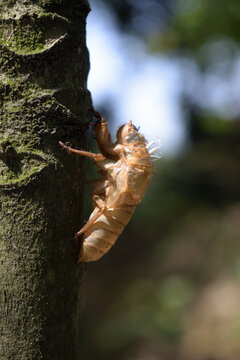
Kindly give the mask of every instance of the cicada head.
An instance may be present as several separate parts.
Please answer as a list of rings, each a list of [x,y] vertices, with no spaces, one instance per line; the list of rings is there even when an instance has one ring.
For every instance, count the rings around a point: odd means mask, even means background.
[[[132,144],[133,145],[140,145],[145,143],[146,141],[143,135],[138,132],[137,128],[133,125],[131,121],[129,123],[124,125],[120,127],[117,133],[117,137],[118,143],[128,145]]]

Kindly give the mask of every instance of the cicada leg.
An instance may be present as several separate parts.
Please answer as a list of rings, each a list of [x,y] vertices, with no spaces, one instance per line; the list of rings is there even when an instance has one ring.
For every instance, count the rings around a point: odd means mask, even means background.
[[[114,160],[118,160],[119,156],[120,156],[121,148],[118,143],[112,143],[111,138],[109,132],[107,123],[99,112],[92,110],[92,111],[94,115],[98,120],[98,122],[94,125],[94,129],[96,137],[96,140],[98,144],[100,150],[103,155],[110,159]]]
[[[99,208],[99,212],[94,216],[88,220],[88,222],[84,225],[82,229],[76,233],[76,237],[80,236],[83,233],[101,216],[104,212],[106,207],[105,203],[106,202],[97,195],[94,195],[93,197],[93,201],[96,203]]]
[[[59,142],[60,146],[61,146],[66,150],[69,152],[76,153],[76,154],[92,158],[94,161],[99,162],[104,160],[105,158],[102,154],[98,154],[92,153],[87,151],[74,149],[66,145],[60,141]]]

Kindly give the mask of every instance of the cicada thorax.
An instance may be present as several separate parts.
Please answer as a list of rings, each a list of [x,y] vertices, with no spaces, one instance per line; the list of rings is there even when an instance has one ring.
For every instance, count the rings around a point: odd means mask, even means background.
[[[124,162],[126,163],[127,173],[127,184],[128,190],[134,197],[138,199],[138,203],[141,201],[150,183],[153,175],[153,163],[151,158],[144,144],[140,146],[133,146],[125,148],[124,157]]]
[[[142,145],[129,145],[124,146],[123,155],[123,157],[125,161],[128,165],[130,165],[138,167],[143,167],[146,172],[149,168],[149,171],[153,171],[153,163],[149,153],[145,144],[140,144]]]

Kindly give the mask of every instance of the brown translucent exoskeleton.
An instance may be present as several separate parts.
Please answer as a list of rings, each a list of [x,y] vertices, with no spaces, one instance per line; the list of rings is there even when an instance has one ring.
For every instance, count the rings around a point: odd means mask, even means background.
[[[94,181],[91,195],[94,205],[94,209],[88,221],[76,235],[79,236],[84,233],[81,250],[78,258],[78,262],[86,262],[98,260],[111,248],[129,221],[136,207],[142,200],[152,178],[153,172],[153,163],[151,157],[151,152],[148,148],[148,144],[143,135],[138,132],[131,121],[127,124],[120,127],[117,133],[117,139],[116,143],[112,143],[109,133],[107,123],[98,112],[92,111],[98,120],[94,127],[96,138],[101,154],[96,154],[81,150],[74,149],[60,142],[60,145],[68,151],[74,153],[92,158],[100,170],[102,177]]]

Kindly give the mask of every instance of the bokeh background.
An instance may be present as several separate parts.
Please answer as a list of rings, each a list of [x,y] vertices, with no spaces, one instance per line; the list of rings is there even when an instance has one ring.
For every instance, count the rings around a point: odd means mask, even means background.
[[[84,360],[240,360],[240,137],[240,0],[90,0],[92,11],[88,17],[87,38],[91,63],[89,86],[96,109],[104,114],[114,135],[119,126],[131,120],[149,140],[162,139],[162,158],[155,162],[155,175],[148,192],[136,211],[131,221],[110,252],[97,262],[88,264],[84,288],[85,297],[82,306],[81,346]],[[94,177],[89,164],[89,178]]]

